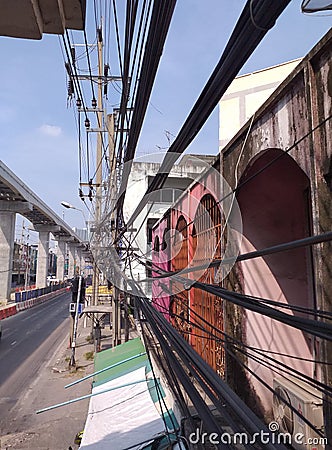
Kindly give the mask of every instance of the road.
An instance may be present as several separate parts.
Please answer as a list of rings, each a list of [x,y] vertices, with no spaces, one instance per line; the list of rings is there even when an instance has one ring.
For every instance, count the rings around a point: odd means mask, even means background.
[[[50,358],[68,335],[69,323],[69,312],[70,293],[67,292],[42,304],[21,312],[2,321],[3,334],[0,343],[0,436],[8,432],[8,424],[13,418],[12,410],[36,377],[39,371]]]

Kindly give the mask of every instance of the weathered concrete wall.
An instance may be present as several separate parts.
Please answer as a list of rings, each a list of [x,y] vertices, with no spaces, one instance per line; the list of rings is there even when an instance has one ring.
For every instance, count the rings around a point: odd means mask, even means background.
[[[302,62],[225,148],[221,155],[222,174],[233,189],[240,184],[237,195],[242,213],[244,236],[243,252],[268,246],[331,230],[331,191],[332,169],[331,157],[332,73],[331,63],[332,33],[331,31]],[[331,274],[332,270],[331,243],[313,246],[312,250],[305,249],[289,252],[287,256],[300,270],[291,270],[284,256],[271,256],[244,263],[237,264],[224,284],[227,288],[284,302],[332,311],[332,291]],[[290,331],[260,316],[227,305],[227,330],[250,345],[257,345],[268,350],[276,350],[303,357],[331,359],[332,348],[324,344],[319,346],[317,341],[294,330]],[[242,396],[247,396],[247,383],[251,384],[252,400],[261,405],[262,413],[271,414],[272,396],[254,377],[236,372],[238,365],[229,359],[227,377]],[[332,379],[331,369],[324,369],[322,374],[321,367],[310,362],[304,363],[286,361],[291,367],[295,367],[302,372],[318,378],[322,375],[327,384],[331,385]],[[265,368],[259,375],[272,387],[273,373]],[[265,158],[270,149],[275,149],[275,157]],[[254,235],[251,229],[254,225],[259,228]],[[253,370],[258,369],[245,360]],[[298,168],[290,171],[292,165]],[[248,203],[251,193],[251,205]],[[251,170],[256,163],[256,170]]]
[[[220,155],[220,167],[215,166],[236,194],[242,216],[243,226],[243,238],[241,253],[248,252],[322,233],[331,230],[332,219],[331,196],[332,175],[331,148],[332,124],[332,71],[331,66],[332,30],[320,42],[223,150]],[[292,305],[319,310],[332,311],[332,273],[331,242],[311,247],[295,249],[236,264],[222,284],[226,289],[277,301],[286,306]],[[268,318],[223,301],[223,324],[225,332],[250,347],[255,347],[301,373],[322,380],[328,385],[332,384],[332,366],[316,363],[315,359],[332,363],[332,347],[308,335]],[[259,416],[271,417],[272,393],[254,375],[258,375],[271,389],[276,375],[272,368],[250,358],[247,354],[237,353],[238,359],[226,355],[226,380]],[[187,225],[186,246],[188,253],[188,265],[192,264],[197,243],[194,237],[193,221],[199,204],[207,193],[211,193],[218,203],[223,196],[223,190],[215,192],[215,175],[204,174],[177,202],[170,212],[170,229],[175,230],[180,218],[185,218]],[[189,291],[189,306],[199,311],[205,300],[201,292],[194,288]],[[325,423],[328,439],[332,442],[331,430],[332,418],[331,406],[325,404]],[[241,220],[233,220],[234,235],[242,233]],[[173,261],[177,250],[173,248],[171,269],[176,270],[178,261]],[[220,283],[207,269],[209,283]],[[154,233],[162,238],[163,224],[158,231],[158,225]],[[223,236],[223,249],[227,243],[228,237]],[[301,316],[309,317],[308,312],[302,311]],[[231,351],[235,348],[225,340]],[[194,346],[196,338],[192,337],[190,341]],[[210,308],[215,305],[208,299]]]

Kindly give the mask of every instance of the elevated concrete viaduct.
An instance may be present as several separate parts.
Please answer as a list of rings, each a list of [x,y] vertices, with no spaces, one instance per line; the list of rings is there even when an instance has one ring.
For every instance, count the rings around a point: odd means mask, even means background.
[[[33,225],[33,229],[39,233],[38,255],[37,266],[37,276],[36,281],[37,287],[46,287],[47,277],[50,234],[51,232],[59,244],[59,261],[57,269],[57,278],[63,281],[64,273],[65,251],[67,243],[69,250],[69,277],[74,275],[75,248],[85,248],[86,245],[63,220],[59,217],[27,186],[0,160],[0,301],[8,300],[10,296],[12,273],[12,263],[15,232],[15,222],[16,214],[18,213],[27,218]]]

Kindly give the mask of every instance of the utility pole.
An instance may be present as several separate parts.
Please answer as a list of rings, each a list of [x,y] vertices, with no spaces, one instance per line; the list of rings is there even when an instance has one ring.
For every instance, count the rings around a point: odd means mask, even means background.
[[[108,141],[109,149],[109,161],[110,167],[109,188],[111,196],[111,203],[116,197],[117,188],[116,179],[116,166],[114,142],[114,114],[109,114],[107,117]],[[118,345],[118,293],[117,282],[114,282],[112,289],[112,314],[111,318],[112,324],[112,331],[113,347]],[[113,241],[116,235],[114,227],[116,222],[115,217],[113,212],[111,216],[111,230]]]
[[[95,223],[97,246],[100,245],[100,230],[98,229],[101,218],[102,194],[102,129],[103,125],[102,82],[103,71],[102,50],[103,41],[102,34],[102,28],[98,28],[97,33],[98,66],[98,99],[97,104],[98,110],[97,114],[98,122],[98,127],[100,130],[97,134],[96,164],[96,192],[95,215]],[[99,270],[96,259],[94,259],[94,266],[93,270],[94,274],[93,279],[93,287],[92,304],[96,306],[98,302],[99,282]]]
[[[109,145],[109,152],[110,174],[110,182],[109,187],[111,194],[111,200],[116,200],[117,188],[116,163],[115,155],[114,142],[114,114],[109,114],[107,117],[108,141]],[[112,289],[112,331],[113,345],[114,347],[121,343],[121,320],[120,313],[121,315],[120,302],[120,292],[118,286],[118,275],[114,274],[116,278],[115,282]],[[113,211],[111,218],[111,226],[115,227],[116,222],[116,218]],[[117,232],[113,228],[112,233],[113,241],[115,238]]]
[[[68,62],[66,66],[70,79],[83,80],[89,80],[98,84],[98,91],[97,100],[92,98],[92,108],[82,107],[82,101],[78,98],[76,104],[78,108],[78,112],[83,112],[86,117],[85,124],[87,133],[93,132],[97,132],[96,153],[96,163],[95,184],[91,178],[86,182],[80,182],[80,187],[84,186],[89,187],[89,195],[84,195],[80,188],[80,198],[89,197],[92,202],[92,187],[95,187],[95,196],[94,235],[93,244],[95,248],[95,253],[93,261],[93,277],[91,306],[97,306],[98,302],[100,270],[98,266],[100,263],[100,251],[103,244],[102,236],[103,232],[100,227],[101,225],[103,201],[102,197],[103,187],[103,168],[102,164],[103,156],[103,133],[109,132],[109,157],[111,173],[114,171],[113,184],[108,187],[115,190],[111,193],[116,195],[117,191],[116,174],[116,162],[114,154],[114,113],[104,118],[106,123],[103,122],[105,113],[103,109],[103,94],[107,95],[107,86],[110,81],[122,81],[122,77],[118,76],[109,75],[109,68],[108,63],[103,67],[103,46],[102,23],[97,30],[98,75],[92,75],[90,70],[90,75],[78,75],[70,70],[70,66]],[[90,122],[86,115],[87,112],[96,114],[98,123],[96,128],[90,128]],[[112,314],[113,320],[117,320],[117,325],[114,329],[118,330],[121,322],[119,317],[120,307],[117,300],[116,314]],[[114,284],[113,291],[113,306],[115,297],[119,298]],[[92,314],[92,328],[94,325],[94,314]],[[75,44],[76,47],[85,44]],[[118,344],[118,336],[116,339]],[[95,44],[90,45],[95,47]]]

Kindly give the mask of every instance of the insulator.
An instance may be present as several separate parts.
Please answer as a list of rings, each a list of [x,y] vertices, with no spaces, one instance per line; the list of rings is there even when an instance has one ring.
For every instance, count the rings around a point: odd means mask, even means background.
[[[76,56],[75,48],[73,47],[72,46],[70,50],[73,64],[75,64]]]
[[[104,67],[104,78],[105,76],[104,85],[104,95],[107,96],[108,88],[108,81],[107,79],[109,71],[110,68],[108,64],[105,64]]]
[[[72,96],[74,93],[74,85],[73,80],[69,80],[68,83],[68,96]]]
[[[86,117],[84,124],[86,128],[90,128],[90,120],[87,118]]]
[[[81,108],[82,104],[82,102],[80,98],[77,98],[76,103],[77,108]]]
[[[102,42],[103,38],[102,40],[102,30],[101,28],[97,28],[97,32],[98,42]]]
[[[92,107],[95,108],[97,107],[97,102],[95,98],[93,98],[92,101]]]
[[[65,67],[69,76],[71,76],[71,67],[68,61],[67,63],[66,61],[65,66]]]
[[[79,189],[79,197],[82,199],[84,199],[84,195],[82,189]]]
[[[90,200],[91,201],[92,201],[93,189],[93,185],[92,187],[93,180],[91,179],[90,178],[88,183],[89,185],[89,192],[88,197]]]

